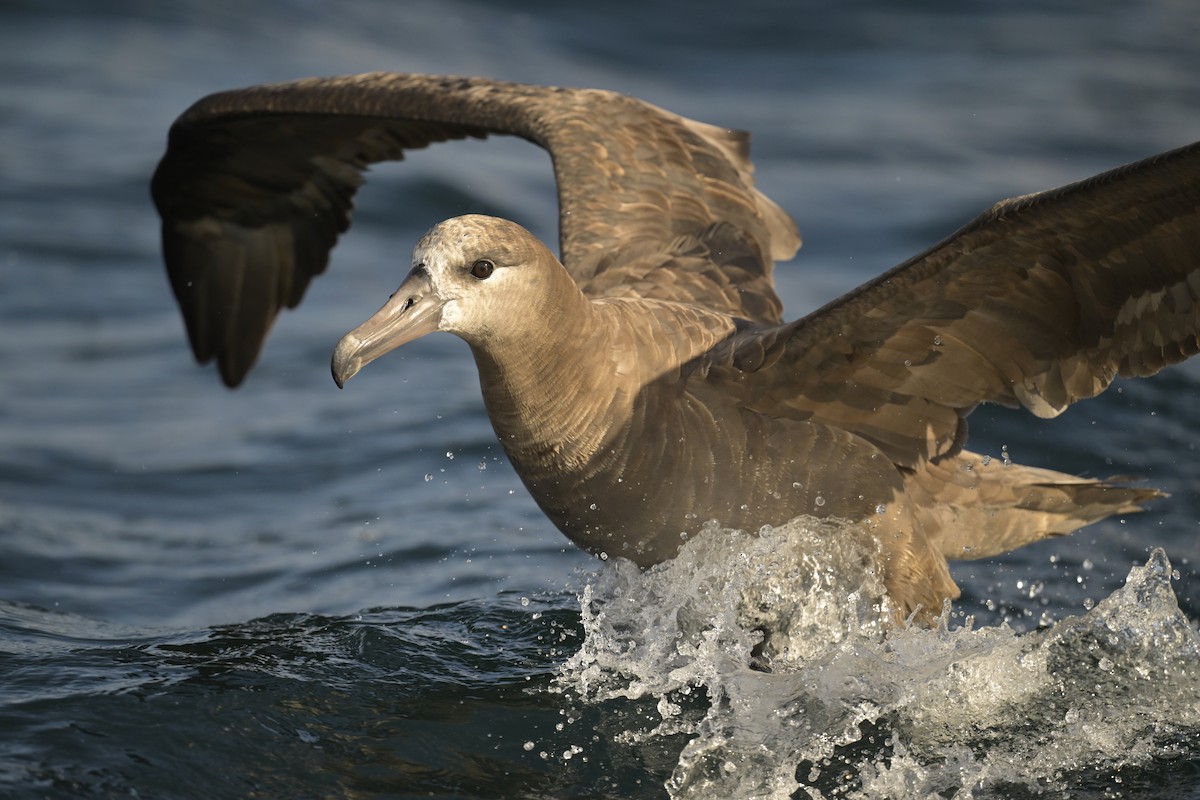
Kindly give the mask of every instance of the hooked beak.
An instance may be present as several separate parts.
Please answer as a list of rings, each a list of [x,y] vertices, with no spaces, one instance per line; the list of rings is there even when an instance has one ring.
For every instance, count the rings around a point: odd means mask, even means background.
[[[412,271],[385,305],[374,315],[340,340],[333,354],[331,366],[334,381],[340,388],[367,364],[385,354],[407,343],[437,330],[440,322],[443,302],[434,292],[428,274],[424,268],[417,267]]]

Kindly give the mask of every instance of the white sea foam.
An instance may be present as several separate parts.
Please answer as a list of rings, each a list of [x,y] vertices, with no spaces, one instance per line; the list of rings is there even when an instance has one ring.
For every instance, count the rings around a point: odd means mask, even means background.
[[[1131,569],[1126,585],[1082,616],[1067,618],[1041,631],[1019,635],[1008,627],[949,627],[947,612],[936,629],[892,627],[877,568],[851,527],[807,519],[756,536],[710,528],[687,545],[676,560],[642,573],[629,564],[613,564],[582,592],[585,645],[564,667],[558,683],[589,701],[657,698],[658,722],[625,735],[633,742],[684,732],[691,736],[666,787],[672,797],[792,797],[802,788],[812,797],[998,796],[1011,784],[1034,790],[1065,790],[1084,773],[1139,765],[1195,739],[1200,730],[1200,636],[1177,607],[1166,554],[1156,550],[1145,566]],[[707,709],[686,713],[699,693],[707,697]]]

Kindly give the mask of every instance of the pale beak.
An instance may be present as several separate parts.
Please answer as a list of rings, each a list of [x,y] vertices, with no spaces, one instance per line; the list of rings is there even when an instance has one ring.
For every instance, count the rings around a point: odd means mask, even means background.
[[[341,339],[334,351],[331,366],[333,378],[339,388],[367,364],[392,350],[438,329],[444,301],[435,294],[428,274],[422,266],[413,270],[385,305],[374,315]]]

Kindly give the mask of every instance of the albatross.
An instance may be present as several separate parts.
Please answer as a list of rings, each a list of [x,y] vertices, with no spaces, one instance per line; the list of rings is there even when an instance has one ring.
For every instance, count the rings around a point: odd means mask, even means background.
[[[354,195],[368,166],[436,142],[497,134],[519,136],[548,150],[559,190],[561,260],[518,223],[478,214],[443,221],[416,244],[407,276],[381,310],[337,343],[331,365],[338,387],[376,358],[430,332],[447,331],[467,341],[477,364],[485,408],[509,459],[538,505],[566,536],[585,550],[649,566],[673,558],[685,537],[713,520],[725,528],[755,531],[806,516],[850,521],[875,541],[889,598],[901,616],[933,612],[958,593],[946,560],[992,556],[1141,506],[1161,493],[1116,479],[1095,480],[988,459],[965,449],[968,414],[982,402],[1024,407],[1039,417],[1055,417],[1074,401],[1099,394],[1118,376],[1147,376],[1200,350],[1200,142],[1066,186],[1000,202],[933,247],[802,318],[786,323],[772,281],[773,264],[793,257],[801,242],[790,216],[754,187],[747,134],[691,120],[626,95],[602,90],[539,87],[478,78],[376,73],[251,87],[203,97],[176,120],[150,188],[162,221],[164,262],[198,362],[214,361],[228,387],[244,381],[279,310],[296,306],[350,222]]]

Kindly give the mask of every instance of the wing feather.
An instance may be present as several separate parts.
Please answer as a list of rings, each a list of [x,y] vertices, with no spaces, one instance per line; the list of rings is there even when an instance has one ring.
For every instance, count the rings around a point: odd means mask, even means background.
[[[152,194],[162,218],[165,261],[198,360],[216,359],[225,383],[236,386],[250,369],[280,308],[297,306],[311,280],[326,268],[331,248],[349,226],[354,195],[369,163],[402,159],[404,151],[447,140],[505,134],[526,138],[550,151],[558,184],[563,263],[586,292],[594,296],[629,295],[686,302],[768,324],[779,323],[781,307],[771,281],[772,258],[790,258],[799,243],[792,221],[753,187],[747,135],[693,122],[632,98],[611,92],[539,87],[472,78],[375,73],[255,87],[207,96],[186,111],[172,126],[167,150],[152,181]]]
[[[1099,394],[1117,376],[1146,376],[1200,351],[1200,146],[1199,142],[1054,190],[1001,202],[939,244],[806,317],[781,328],[742,332],[691,366],[692,380],[720,384],[724,390],[740,392],[744,405],[770,415],[818,420],[850,430],[874,442],[898,465],[908,468],[957,453],[966,439],[966,415],[981,401],[1024,406],[1039,416],[1054,417],[1074,401]]]

